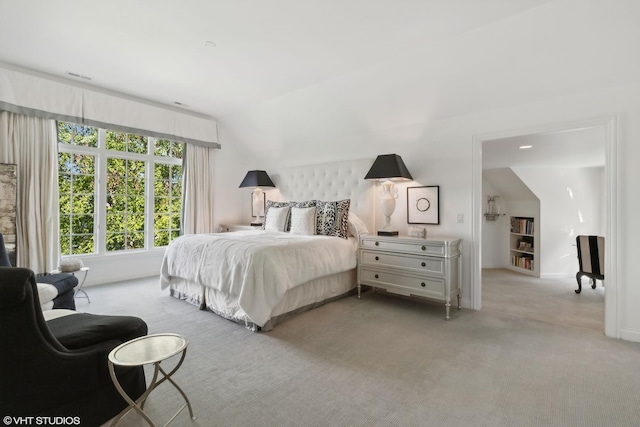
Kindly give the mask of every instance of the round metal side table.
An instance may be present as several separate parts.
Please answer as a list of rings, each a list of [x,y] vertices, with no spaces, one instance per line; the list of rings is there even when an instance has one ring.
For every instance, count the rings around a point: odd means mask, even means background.
[[[166,426],[173,421],[184,408],[188,407],[191,419],[195,420],[190,402],[183,390],[179,387],[171,377],[180,367],[184,360],[189,341],[179,334],[163,333],[140,337],[124,343],[113,349],[108,356],[108,363],[110,375],[117,390],[129,404],[113,421],[111,426],[115,425],[126,415],[133,410],[137,411],[151,426],[156,426],[144,411],[144,404],[149,395],[155,388],[166,380],[176,388],[185,400],[185,404],[167,421]],[[142,366],[149,364],[154,364],[154,372],[153,377],[146,391],[135,401],[127,395],[118,381],[115,371],[114,366]],[[161,362],[180,353],[180,360],[172,370],[168,373],[160,366]],[[158,381],[158,373],[163,375]]]

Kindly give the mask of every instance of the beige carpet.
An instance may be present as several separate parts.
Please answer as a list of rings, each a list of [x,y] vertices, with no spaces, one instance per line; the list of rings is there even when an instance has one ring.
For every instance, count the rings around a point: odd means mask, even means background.
[[[503,270],[483,272],[484,310],[453,310],[451,321],[445,321],[443,306],[366,291],[361,299],[349,297],[300,315],[276,327],[272,332],[258,334],[160,292],[157,278],[88,288],[92,303],[78,299],[78,310],[96,313],[138,315],[146,320],[152,333],[177,331],[190,339],[188,357],[174,378],[190,396],[198,420],[192,422],[185,410],[171,425],[182,426],[617,426],[640,426],[640,344],[608,339],[602,334],[603,291],[584,286],[582,295],[574,294],[574,280],[532,280]],[[161,426],[181,404],[179,394],[165,383],[151,395],[147,408],[152,418]],[[141,426],[146,424],[136,415],[129,415],[120,426]]]

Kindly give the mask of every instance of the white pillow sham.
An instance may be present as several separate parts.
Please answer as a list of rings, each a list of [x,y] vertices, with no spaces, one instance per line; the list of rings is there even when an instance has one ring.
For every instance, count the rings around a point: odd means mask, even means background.
[[[278,231],[285,232],[287,227],[289,217],[290,207],[286,206],[287,207],[270,207],[265,218],[264,229],[268,231]]]
[[[291,207],[291,224],[290,233],[300,235],[316,235],[316,207]]]
[[[360,234],[367,234],[369,233],[367,228],[363,221],[354,213],[350,211],[348,215],[348,221],[347,226],[349,235],[356,237]]]

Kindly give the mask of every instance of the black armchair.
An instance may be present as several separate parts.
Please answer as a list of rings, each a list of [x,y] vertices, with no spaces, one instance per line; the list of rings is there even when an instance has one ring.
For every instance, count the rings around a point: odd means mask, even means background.
[[[0,267],[0,342],[2,346],[0,354],[0,407],[3,415],[18,417],[76,417],[80,425],[99,426],[115,416],[128,405],[114,387],[108,371],[108,353],[125,339],[131,337],[130,332],[114,339],[115,334],[111,333],[102,342],[94,336],[87,341],[94,344],[87,347],[70,350],[61,344],[52,333],[43,316],[39,301],[34,273],[30,270],[22,268]],[[135,399],[145,391],[146,386],[143,367],[127,367],[116,372],[125,391]],[[147,334],[147,326],[141,319],[137,319],[137,335]],[[128,317],[122,316],[93,316],[99,318]],[[66,317],[72,318],[83,314],[74,314]]]

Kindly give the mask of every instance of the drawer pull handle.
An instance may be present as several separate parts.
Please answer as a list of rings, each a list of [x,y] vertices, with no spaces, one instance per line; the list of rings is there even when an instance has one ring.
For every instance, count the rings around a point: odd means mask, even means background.
[[[422,287],[425,287],[426,285],[423,281],[421,284]]]
[[[378,261],[379,259],[378,255],[377,257],[376,255],[375,260]]]
[[[426,246],[423,245],[421,248],[424,252],[426,250]]]
[[[380,277],[378,276],[380,275],[376,274],[373,276],[377,279]]]
[[[422,267],[425,267],[426,265],[425,261],[424,263],[423,261],[421,264]]]
[[[375,244],[375,246],[379,246],[379,242],[376,241]]]

